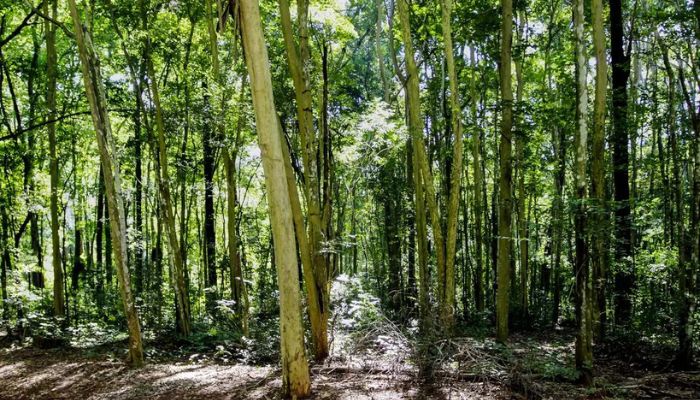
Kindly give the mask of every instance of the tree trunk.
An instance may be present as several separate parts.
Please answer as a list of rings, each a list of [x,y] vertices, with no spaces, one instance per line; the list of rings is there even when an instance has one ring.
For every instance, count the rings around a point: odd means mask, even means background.
[[[295,230],[296,238],[302,264],[302,271],[306,285],[309,310],[309,317],[311,326],[313,342],[317,347],[316,343],[327,346],[327,325],[323,323],[322,314],[316,311],[311,312],[311,308],[319,306],[319,297],[322,289],[317,284],[313,271],[312,255],[311,250],[306,233],[302,210],[291,161],[290,152],[285,138],[281,138],[283,143],[282,148],[285,166],[285,172]]]
[[[75,35],[78,46],[84,83],[96,134],[105,180],[105,188],[111,227],[110,231],[114,248],[114,255],[117,265],[117,275],[120,283],[121,295],[129,331],[129,362],[137,368],[143,365],[143,351],[140,324],[131,289],[130,274],[126,259],[126,225],[124,217],[119,167],[115,158],[116,154],[112,136],[103,83],[99,69],[99,61],[96,56],[89,36],[84,33],[79,14],[74,0],[69,0],[68,3],[72,17]]]
[[[511,158],[512,136],[512,104],[513,100],[511,84],[511,58],[512,24],[513,17],[512,0],[501,0],[502,14],[500,62],[499,66],[502,108],[501,133],[499,153],[500,157],[498,236],[497,304],[496,308],[497,322],[496,337],[499,342],[505,342],[508,337],[508,321],[510,286],[512,219],[512,171]]]
[[[681,154],[678,148],[678,141],[673,124],[669,126],[673,167],[673,177],[676,190],[675,197],[677,212],[679,263],[679,300],[680,305],[678,319],[678,334],[679,344],[675,361],[678,368],[689,369],[693,363],[693,351],[694,317],[696,305],[696,287],[698,270],[700,239],[699,222],[700,214],[700,157],[698,153],[700,142],[700,108],[696,110],[692,95],[688,91],[682,66],[679,69],[679,81],[689,114],[695,138],[689,142],[691,156],[694,163],[693,174],[691,183],[690,226],[686,231],[683,214],[683,193],[680,175]],[[664,63],[669,75],[669,89],[673,87],[673,75],[666,49],[662,47],[664,54]],[[669,104],[671,110],[669,118],[675,118],[672,99]]]
[[[25,182],[24,186],[26,195],[26,203],[28,206],[35,192],[36,180],[34,169],[36,157],[36,134],[34,131],[26,132],[26,150],[23,156],[25,177]],[[33,49],[27,85],[27,90],[29,98],[29,108],[28,117],[29,121],[34,121],[35,117],[38,98],[38,94],[35,88],[35,83],[38,76],[38,63],[40,47],[40,43],[36,31],[36,27],[32,27],[32,41]],[[30,289],[32,285],[32,274],[41,274],[43,280],[43,254],[40,239],[38,212],[32,211],[32,207],[28,207],[28,211],[30,227],[30,239],[31,247],[37,258],[37,268],[40,270],[32,269],[28,281]]]
[[[455,293],[455,266],[457,231],[461,179],[463,160],[463,146],[460,102],[457,84],[457,75],[455,67],[451,25],[452,7],[452,0],[441,0],[443,40],[449,80],[451,121],[452,130],[454,134],[453,145],[453,154],[447,216],[447,238],[445,250],[446,254],[444,277],[444,297],[441,301],[441,315],[444,326],[448,333],[451,332],[454,323]]]
[[[303,330],[300,308],[296,251],[294,243],[294,225],[280,139],[281,134],[274,104],[268,55],[261,25],[258,4],[253,0],[241,0],[240,5],[243,43],[251,85],[256,119],[256,124],[264,171],[272,230],[279,288],[280,302],[280,326],[282,369],[282,387],[284,396],[307,397],[310,393],[310,384],[309,371],[304,349]]]
[[[8,273],[11,267],[8,241],[10,225],[5,208],[3,207],[0,216],[2,224],[0,234],[0,241],[3,245],[4,249],[0,255],[0,263],[1,267],[0,274],[0,287],[2,303],[2,319],[8,321],[10,317],[9,310],[8,277]]]
[[[138,97],[136,100],[136,106],[134,112],[134,157],[135,161],[134,174],[134,204],[135,212],[134,218],[136,243],[134,248],[135,254],[134,268],[135,274],[135,286],[137,295],[144,296],[144,269],[145,267],[143,259],[143,230],[142,191],[142,152],[141,115],[140,98],[142,94],[141,90],[135,88],[135,92]]]
[[[104,256],[105,260],[104,264],[105,274],[105,281],[106,287],[111,287],[113,280],[112,255],[112,240],[110,223],[110,219],[106,197],[106,192],[104,195],[105,199],[104,204],[104,233],[105,247]],[[104,178],[104,170],[103,172],[103,180]]]
[[[304,0],[297,1],[298,11],[300,44],[298,51],[293,37],[291,19],[288,0],[279,0],[283,34],[290,73],[294,84],[297,114],[302,152],[302,161],[304,169],[304,189],[307,206],[308,236],[308,243],[312,258],[313,285],[307,284],[307,296],[310,287],[315,286],[319,291],[316,295],[317,303],[309,302],[310,319],[318,321],[317,327],[312,324],[315,358],[320,361],[328,356],[327,326],[329,311],[329,286],[327,282],[328,274],[326,260],[322,252],[322,227],[317,159],[318,149],[316,136],[313,127],[312,102],[307,66],[310,62],[308,39],[308,2]],[[305,280],[312,281],[311,277],[304,273]]]
[[[630,322],[632,307],[631,293],[634,287],[634,273],[631,261],[632,253],[631,231],[629,173],[629,146],[627,92],[626,88],[629,75],[630,61],[629,54],[625,54],[624,48],[622,4],[621,0],[609,0],[610,10],[610,19],[612,82],[612,118],[613,128],[612,132],[613,160],[614,198],[616,204],[615,213],[615,234],[617,241],[615,255],[617,266],[615,277],[615,322],[619,325],[625,326]]]
[[[398,191],[389,189],[383,195],[384,237],[386,243],[386,247],[388,262],[388,280],[389,284],[387,293],[389,297],[389,303],[393,311],[398,315],[401,310],[401,249],[399,235],[399,230],[400,214],[398,210],[399,202],[394,197]],[[384,168],[390,170],[383,172],[389,174],[386,181],[391,182],[397,181],[393,170],[393,166],[386,166]],[[390,189],[392,185],[387,185]]]
[[[596,62],[595,93],[591,154],[591,192],[592,223],[590,228],[592,243],[592,275],[596,299],[594,303],[594,332],[596,339],[600,340],[604,339],[607,322],[606,299],[607,252],[605,224],[606,226],[605,171],[605,126],[607,78],[607,64],[605,52],[605,33],[603,25],[603,7],[602,0],[592,0],[593,39]]]
[[[158,167],[156,174],[159,190],[163,203],[163,212],[173,265],[174,276],[172,280],[174,286],[177,328],[178,333],[187,337],[191,332],[190,310],[189,297],[185,278],[184,265],[176,230],[176,225],[170,189],[170,178],[168,169],[167,150],[165,138],[165,129],[160,100],[153,63],[148,50],[146,62],[150,85],[149,86],[155,110],[157,136],[157,161]]]
[[[237,199],[236,162],[239,144],[238,140],[242,124],[242,113],[238,120],[232,152],[225,148],[222,153],[226,176],[227,200],[227,208],[226,229],[228,234],[227,241],[231,296],[235,303],[236,312],[240,315],[242,331],[245,336],[249,335],[248,322],[249,305],[247,291],[244,279],[239,250],[239,242],[237,228]],[[209,33],[213,79],[217,89],[221,88],[221,80],[218,56],[217,34],[212,17],[214,13],[211,0],[207,0],[206,4],[208,16],[207,23]],[[225,126],[222,120],[225,113],[223,107],[224,103],[222,93],[222,107],[220,111],[220,118],[215,118],[217,134],[221,139],[225,141]],[[242,104],[244,91],[241,89],[240,103]],[[219,9],[216,14],[217,20],[221,18]]]
[[[74,305],[73,316],[76,323],[78,319],[78,304],[77,300],[79,284],[79,280],[85,269],[82,252],[83,240],[83,223],[81,217],[82,212],[81,201],[82,196],[80,184],[78,177],[81,175],[82,169],[77,162],[77,151],[76,146],[77,138],[74,138],[72,147],[73,181],[72,205],[74,222],[73,224],[74,230],[73,255],[71,277],[71,290],[73,294]]]
[[[215,312],[217,295],[216,254],[215,223],[215,214],[213,194],[213,186],[215,154],[213,127],[215,118],[211,106],[209,99],[209,94],[204,94],[204,109],[205,121],[202,133],[202,143],[204,179],[204,256],[206,275],[205,289],[206,297],[206,307],[207,311],[211,316]]]
[[[526,206],[526,202],[525,175],[527,170],[525,156],[525,150],[527,139],[527,134],[523,127],[522,103],[523,87],[523,75],[522,71],[525,56],[524,51],[520,51],[518,56],[514,61],[517,86],[516,87],[516,106],[517,108],[515,130],[514,129],[515,137],[517,172],[517,188],[518,192],[517,197],[518,243],[519,255],[519,279],[520,283],[519,304],[524,323],[528,325],[528,287],[527,282],[528,272],[528,246],[527,227],[528,223],[525,212]],[[526,30],[527,21],[521,12],[520,20],[517,29],[517,35],[518,47],[522,47],[524,33]]]
[[[556,195],[552,208],[552,229],[553,233],[552,237],[553,269],[553,294],[552,325],[556,326],[558,322],[560,310],[561,290],[561,266],[563,242],[564,210],[564,191],[566,172],[566,143],[564,129],[557,127],[553,133],[553,139],[555,152],[557,156],[557,170],[554,183]]]
[[[376,5],[377,15],[375,31],[375,37],[376,55],[378,63],[378,68],[383,90],[383,99],[385,103],[389,103],[390,99],[390,90],[384,64],[384,55],[381,44],[381,38],[383,31],[382,25],[384,17],[384,0],[376,0]]]
[[[189,140],[190,124],[190,94],[189,71],[189,63],[194,30],[196,24],[192,21],[186,44],[186,48],[185,59],[183,64],[184,76],[184,119],[183,136],[180,145],[179,161],[177,171],[177,178],[180,184],[179,204],[180,249],[185,285],[188,294],[190,286],[188,267],[188,226],[190,211],[187,205],[187,170],[188,166],[187,149],[187,145]],[[162,232],[162,224],[159,219],[158,229],[159,239]],[[190,197],[190,207],[194,198]],[[158,282],[159,287],[160,289],[160,282]],[[158,293],[160,297],[160,290]]]
[[[482,193],[483,187],[482,164],[481,130],[479,127],[477,117],[477,94],[476,90],[477,72],[478,65],[476,61],[474,47],[470,47],[470,60],[472,68],[472,73],[470,83],[470,90],[471,102],[470,100],[472,134],[473,140],[472,144],[474,191],[474,239],[475,269],[473,282],[474,284],[474,290],[475,307],[478,312],[484,312],[483,273],[483,253],[482,249],[483,241],[483,227],[482,222],[483,210]]]
[[[47,119],[51,122],[47,126],[49,139],[50,165],[50,183],[51,189],[50,204],[52,250],[52,261],[54,285],[53,290],[53,308],[54,316],[61,317],[65,316],[64,297],[64,275],[61,260],[58,211],[58,188],[59,180],[58,176],[59,170],[56,149],[56,129],[55,125],[56,113],[57,65],[57,59],[55,41],[55,32],[56,28],[49,20],[45,20],[47,58],[47,95],[46,99],[48,111]],[[49,15],[49,4],[51,4],[51,14],[53,18],[57,18],[57,0],[45,2],[45,14]]]
[[[415,194],[415,212],[417,225],[416,234],[418,245],[419,273],[420,277],[419,284],[419,300],[420,318],[423,329],[427,329],[430,313],[429,293],[427,220],[425,210],[424,180],[420,177],[422,172],[420,157],[420,147],[424,146],[422,138],[422,125],[420,115],[420,102],[418,88],[418,73],[414,58],[406,0],[398,0],[402,35],[405,48],[406,72],[408,81],[406,88],[406,107],[407,123],[410,133],[409,143],[411,148],[412,158],[411,162],[413,175],[413,183]]]
[[[333,158],[331,132],[329,125],[329,92],[328,59],[329,44],[325,39],[322,43],[322,52],[321,56],[322,64],[322,83],[321,116],[321,130],[322,136],[319,142],[319,151],[322,175],[321,185],[322,191],[321,224],[322,239],[325,243],[318,249],[326,248],[322,253],[324,260],[323,262],[325,266],[324,291],[328,290],[331,283],[329,279],[335,276],[334,264],[335,254],[333,247],[333,243],[335,235],[332,222],[333,208],[333,181],[334,177],[333,166]]]
[[[414,175],[419,177],[414,181],[416,192],[421,193],[420,198],[416,197],[416,216],[419,220],[418,240],[426,240],[425,257],[425,262],[427,270],[427,232],[421,232],[422,218],[427,220],[424,209],[418,206],[420,202],[426,202],[427,210],[430,214],[437,261],[438,278],[440,282],[444,282],[445,262],[445,249],[441,224],[436,202],[435,192],[432,175],[430,172],[423,135],[419,89],[419,77],[415,59],[411,36],[408,4],[406,0],[399,0],[399,15],[401,23],[402,38],[404,43],[407,81],[406,92],[408,123],[414,155],[413,163]],[[444,298],[445,284],[438,284],[438,290],[444,292],[438,294],[438,298]]]
[[[96,302],[98,309],[98,314],[101,318],[107,316],[104,310],[105,300],[104,275],[103,250],[104,220],[104,204],[105,198],[104,194],[105,190],[102,166],[100,168],[97,179],[98,181],[98,187],[95,234],[96,240],[96,270],[95,272],[97,276],[96,281]]]
[[[418,293],[416,283],[416,220],[415,207],[411,207],[416,199],[410,194],[415,192],[413,186],[413,165],[412,160],[413,154],[410,139],[406,141],[405,150],[405,163],[406,167],[405,174],[405,179],[406,189],[409,196],[405,222],[407,230],[408,241],[407,248],[407,289],[405,306],[409,309],[412,316],[416,315],[415,310],[417,297]]]
[[[588,255],[588,250],[586,240],[586,226],[587,212],[585,203],[587,194],[586,190],[587,142],[588,129],[587,125],[588,111],[587,66],[587,57],[584,26],[584,0],[575,0],[573,4],[573,14],[575,37],[575,55],[576,91],[577,95],[576,108],[575,163],[575,173],[576,195],[577,202],[575,214],[575,263],[574,267],[575,285],[575,311],[577,327],[577,332],[575,344],[575,361],[580,380],[584,385],[589,386],[593,383],[592,366],[593,368],[592,343],[591,306]]]
[[[239,239],[237,229],[237,200],[236,193],[237,189],[235,160],[235,156],[230,155],[229,151],[224,149],[224,162],[226,170],[227,197],[227,220],[228,244],[227,242],[229,260],[231,295],[232,299],[236,302],[236,309],[240,316],[243,334],[247,336],[249,334],[248,323],[248,297],[242,267],[239,249]]]

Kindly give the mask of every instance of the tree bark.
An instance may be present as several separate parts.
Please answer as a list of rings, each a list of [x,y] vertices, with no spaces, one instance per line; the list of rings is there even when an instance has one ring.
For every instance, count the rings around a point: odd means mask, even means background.
[[[176,231],[176,225],[170,189],[170,178],[168,168],[167,150],[165,138],[165,128],[155,73],[149,49],[147,50],[146,65],[150,83],[149,87],[152,100],[155,107],[156,128],[157,132],[157,149],[156,153],[158,157],[156,175],[159,191],[163,204],[163,213],[167,232],[168,242],[172,259],[174,276],[172,280],[174,286],[177,329],[178,333],[184,336],[191,335],[191,322],[189,298],[181,250]]]
[[[463,146],[460,102],[459,97],[457,75],[455,67],[451,25],[452,9],[452,0],[441,0],[443,40],[449,81],[450,95],[451,127],[454,134],[452,164],[447,216],[447,238],[445,250],[446,254],[444,277],[444,297],[441,301],[441,315],[444,326],[449,334],[454,324],[455,302],[455,267],[457,232],[461,176],[463,167]]]
[[[668,56],[668,52],[664,45],[660,42],[663,52],[664,62],[669,78],[669,135],[673,167],[673,176],[675,191],[676,213],[678,245],[679,304],[678,321],[678,346],[675,362],[678,367],[684,369],[690,368],[693,363],[693,341],[694,323],[693,319],[696,306],[696,288],[698,268],[700,239],[698,228],[700,213],[699,198],[700,185],[698,168],[700,164],[698,153],[698,142],[700,138],[700,108],[696,111],[692,96],[688,91],[685,80],[682,64],[680,63],[678,80],[690,115],[691,124],[694,132],[694,140],[690,141],[689,146],[691,150],[691,160],[694,164],[691,186],[690,225],[687,230],[683,214],[683,192],[680,169],[682,161],[676,132],[674,124],[675,120],[674,91],[674,75]]]
[[[596,62],[595,92],[593,126],[591,142],[591,195],[592,223],[590,228],[592,243],[592,275],[596,299],[594,303],[594,334],[597,340],[604,339],[607,322],[606,299],[607,253],[606,236],[607,229],[603,228],[606,224],[605,173],[605,126],[607,78],[607,64],[605,50],[605,33],[603,25],[603,5],[602,0],[592,0],[593,40]]]
[[[328,272],[325,255],[321,252],[323,239],[317,159],[318,151],[317,141],[313,126],[312,103],[308,69],[310,62],[308,39],[308,0],[297,1],[297,11],[300,41],[298,50],[294,40],[288,0],[279,0],[282,28],[289,68],[294,84],[297,114],[302,152],[302,161],[304,169],[304,192],[307,205],[308,243],[312,258],[315,286],[307,284],[307,295],[310,290],[318,290],[315,303],[309,302],[309,314],[312,321],[319,321],[317,326],[312,325],[315,358],[320,361],[326,358],[329,352],[327,333],[329,298]],[[312,280],[305,272],[305,280]]]
[[[134,218],[136,243],[134,253],[135,259],[134,263],[135,279],[135,286],[137,295],[143,296],[144,292],[144,269],[145,267],[143,257],[143,207],[142,203],[143,199],[142,192],[142,133],[141,114],[142,108],[140,104],[142,93],[141,88],[134,90],[137,97],[136,102],[136,106],[134,112],[134,157],[135,161],[134,172]]]
[[[237,190],[236,169],[235,165],[236,159],[236,150],[232,156],[227,149],[224,149],[224,162],[226,170],[227,196],[227,213],[228,251],[231,286],[231,294],[232,298],[236,303],[236,310],[240,315],[242,330],[245,336],[249,335],[248,322],[249,306],[247,290],[243,274],[243,271],[239,249],[239,238],[237,230]],[[236,142],[233,146],[237,146]]]
[[[410,139],[407,139],[405,147],[405,181],[407,193],[409,194],[405,222],[407,230],[408,241],[407,246],[407,289],[405,306],[410,310],[411,315],[418,315],[415,311],[419,311],[424,307],[419,305],[420,309],[416,309],[416,299],[418,299],[418,289],[416,283],[416,214],[415,203],[415,198],[410,194],[415,193],[413,180],[414,176],[412,159],[413,153]]]
[[[307,300],[309,309],[319,304],[318,296],[321,294],[321,288],[319,288],[314,275],[311,249],[305,231],[305,227],[302,210],[291,161],[290,152],[285,140],[279,139],[283,141],[282,149],[285,166],[285,175],[289,194],[296,239],[299,250],[302,266],[302,271],[306,285],[307,293]],[[319,312],[311,312],[310,309],[309,316],[314,344],[322,342],[327,339],[327,325],[321,320],[322,316]]]
[[[64,275],[61,260],[58,211],[58,187],[59,183],[58,174],[58,159],[56,149],[56,129],[54,121],[56,117],[57,60],[55,38],[56,27],[46,19],[45,23],[47,56],[47,95],[46,99],[48,111],[48,118],[50,122],[47,126],[49,139],[50,177],[50,185],[51,189],[50,202],[53,277],[54,281],[53,292],[53,308],[54,316],[61,317],[65,316],[64,297]],[[55,20],[57,16],[57,0],[53,0],[45,3],[45,13],[49,15],[49,3],[51,6],[51,14]]]
[[[417,224],[417,235],[419,259],[419,272],[420,276],[419,289],[419,304],[422,327],[427,331],[430,312],[429,294],[427,221],[425,209],[426,195],[425,191],[426,181],[432,186],[432,180],[422,179],[422,163],[425,156],[425,147],[422,136],[423,127],[420,114],[419,79],[418,72],[415,61],[411,36],[408,5],[406,0],[398,0],[402,37],[404,44],[404,53],[406,65],[406,74],[407,80],[405,89],[406,95],[406,112],[412,151],[413,182],[415,194],[415,209]],[[441,231],[438,218],[437,222],[438,232]]]
[[[390,101],[390,90],[384,64],[384,55],[381,44],[381,38],[383,31],[382,25],[384,17],[384,0],[376,0],[376,4],[377,16],[375,30],[375,38],[376,54],[383,92],[383,99],[386,104]]]
[[[237,229],[238,214],[237,209],[237,197],[236,162],[239,144],[238,140],[242,123],[241,121],[243,114],[241,114],[238,121],[232,150],[224,149],[222,153],[226,177],[227,201],[227,208],[226,229],[228,234],[227,241],[231,296],[235,303],[235,308],[240,317],[243,335],[249,335],[248,321],[249,305],[247,290],[244,279],[239,247],[239,241]],[[221,89],[221,77],[218,56],[217,34],[212,17],[214,13],[211,0],[207,0],[206,4],[208,16],[207,21],[211,54],[213,80],[217,89]],[[225,141],[225,126],[222,120],[225,114],[223,96],[223,92],[220,113],[220,118],[215,118],[217,134],[221,139]],[[217,7],[216,17],[218,22],[221,18],[219,7]],[[240,99],[242,104],[244,90],[242,88]]]
[[[281,145],[281,134],[274,104],[268,55],[261,25],[258,4],[253,0],[241,0],[240,5],[242,36],[246,62],[250,78],[258,138],[262,156],[272,230],[280,296],[280,322],[282,373],[282,388],[285,396],[307,397],[310,393],[310,382],[308,364],[305,356],[299,294],[296,252],[294,241],[294,225]]]
[[[588,251],[586,239],[586,223],[587,216],[586,201],[587,193],[586,189],[587,143],[588,130],[587,123],[588,114],[587,57],[584,26],[584,0],[575,0],[573,4],[573,14],[575,37],[575,53],[576,91],[577,95],[576,108],[575,163],[576,206],[575,215],[575,263],[574,267],[575,285],[575,311],[577,330],[575,345],[575,361],[580,380],[584,385],[589,386],[593,384],[593,373],[592,338],[590,284],[589,276]]]
[[[140,324],[131,289],[130,275],[126,257],[126,225],[124,216],[119,167],[115,157],[116,150],[113,142],[103,83],[99,72],[99,61],[96,56],[89,36],[83,30],[78,11],[74,0],[67,0],[73,21],[75,35],[78,46],[84,83],[96,134],[105,180],[105,188],[111,227],[110,231],[114,248],[114,257],[117,264],[117,274],[129,332],[129,360],[132,366],[139,367],[143,365],[143,350]]]
[[[512,171],[511,158],[512,136],[512,106],[513,102],[511,76],[511,61],[512,23],[513,17],[512,0],[501,0],[502,12],[500,63],[499,65],[502,109],[501,132],[499,151],[500,159],[498,233],[497,303],[496,308],[497,322],[496,335],[498,342],[505,342],[508,337],[508,326],[512,233],[511,225],[512,205]]]
[[[528,222],[525,210],[526,208],[526,196],[525,179],[526,169],[525,150],[527,139],[527,134],[523,128],[522,102],[523,88],[523,75],[522,71],[525,56],[525,52],[523,46],[523,38],[527,22],[521,12],[519,24],[517,28],[518,56],[514,61],[517,86],[516,87],[516,106],[518,110],[515,127],[516,145],[517,179],[517,212],[518,230],[519,266],[519,278],[520,282],[519,305],[521,309],[522,317],[525,324],[529,324],[528,297],[528,289],[527,280],[529,272],[528,267],[529,256],[528,253]]]
[[[476,74],[478,66],[476,62],[474,47],[470,47],[470,59],[472,67],[472,74],[470,84],[470,93],[471,99],[470,103],[473,133],[472,134],[473,140],[472,145],[474,188],[474,230],[475,234],[474,241],[475,245],[474,250],[475,254],[474,291],[475,307],[478,312],[484,312],[483,275],[483,253],[482,249],[483,239],[483,232],[482,217],[483,213],[482,190],[483,190],[481,133],[477,119],[477,101],[476,84],[477,76]]]
[[[97,177],[98,183],[98,187],[95,236],[96,238],[96,270],[95,272],[97,276],[96,281],[96,301],[98,308],[98,313],[101,317],[105,317],[104,306],[105,299],[104,294],[104,273],[103,250],[104,220],[104,212],[105,190],[102,166]]]
[[[36,158],[36,135],[34,131],[27,132],[26,139],[26,150],[23,156],[25,178],[25,182],[24,186],[26,195],[26,204],[30,206],[30,201],[34,195],[36,184],[36,179],[34,170]],[[39,71],[38,67],[40,47],[40,42],[36,31],[36,27],[32,27],[32,44],[33,48],[27,85],[27,90],[29,98],[29,110],[28,115],[29,121],[33,121],[35,118],[38,96],[35,86]],[[43,280],[43,255],[39,227],[39,220],[37,212],[33,211],[31,206],[28,211],[30,227],[30,240],[31,246],[37,258],[37,263],[36,267],[40,270],[33,269],[28,280],[28,285],[31,289],[32,283],[31,274],[41,274]]]
[[[214,112],[210,103],[208,94],[204,94],[204,104],[205,123],[202,132],[202,140],[204,188],[204,259],[206,272],[205,276],[206,310],[212,316],[216,310],[217,290],[215,214],[213,192],[214,166],[216,149],[214,145],[214,126],[215,122]],[[208,88],[204,87],[205,93]]]
[[[610,10],[611,53],[612,79],[612,114],[613,132],[612,130],[614,198],[616,204],[615,213],[615,235],[618,241],[615,248],[615,257],[617,265],[615,276],[615,322],[619,325],[625,326],[630,322],[632,307],[631,293],[634,286],[634,273],[632,264],[631,219],[629,177],[629,135],[628,130],[627,83],[629,76],[630,61],[629,54],[625,54],[624,48],[622,4],[621,0],[609,0]]]
[[[9,237],[10,223],[5,208],[3,207],[0,213],[0,217],[2,224],[0,232],[0,241],[2,242],[4,249],[0,255],[0,263],[1,267],[0,274],[0,287],[2,303],[2,319],[8,321],[10,317],[9,308],[8,277],[8,273],[11,267],[10,262]]]

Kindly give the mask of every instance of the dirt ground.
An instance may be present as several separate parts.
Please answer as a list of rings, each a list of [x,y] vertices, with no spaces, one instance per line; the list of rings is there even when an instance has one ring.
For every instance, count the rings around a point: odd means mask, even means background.
[[[664,365],[644,364],[635,359],[613,354],[598,357],[595,372],[597,378],[595,387],[584,389],[567,376],[571,371],[571,339],[566,336],[540,337],[514,336],[509,348],[499,348],[489,339],[459,338],[436,344],[435,364],[431,379],[419,379],[418,371],[409,355],[415,349],[399,335],[384,331],[361,338],[340,335],[334,338],[332,356],[325,364],[312,366],[313,399],[623,399],[700,399],[700,371],[674,372]],[[111,351],[79,348],[41,349],[29,346],[0,349],[0,399],[253,399],[275,399],[280,397],[280,373],[277,366],[245,365],[234,361],[222,362],[214,358],[176,357],[151,359],[143,369],[131,370],[114,357],[115,344]]]
[[[174,363],[152,363],[139,370],[130,370],[120,362],[89,358],[64,350],[46,350],[25,349],[3,353],[0,362],[0,399],[242,399],[279,399],[280,377],[277,368],[260,366]],[[356,372],[345,367],[329,365],[312,369],[314,399],[415,399],[426,398],[481,399],[509,398],[508,392],[498,385],[490,382],[462,382],[440,387],[422,385],[417,382],[414,375],[400,370],[373,370],[369,367],[359,367]]]

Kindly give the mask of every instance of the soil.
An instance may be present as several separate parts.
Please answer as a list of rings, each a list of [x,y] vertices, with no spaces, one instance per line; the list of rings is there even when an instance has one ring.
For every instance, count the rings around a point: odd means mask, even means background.
[[[130,370],[121,362],[88,358],[78,353],[67,350],[22,349],[3,353],[0,362],[0,399],[203,399],[272,399],[280,397],[280,371],[270,366],[220,365],[213,363],[197,363],[167,362],[151,363],[139,370]],[[361,368],[355,371],[329,365],[312,368],[313,399],[349,399],[456,398],[480,399],[507,398],[503,389],[499,385],[486,382],[462,383],[441,387],[419,384],[413,375],[402,371],[376,370]]]
[[[596,385],[590,389],[577,385],[571,367],[572,337],[563,333],[552,335],[515,335],[507,348],[498,346],[490,339],[459,338],[435,343],[433,360],[428,377],[420,373],[409,355],[414,349],[399,333],[386,330],[361,337],[341,334],[334,338],[332,356],[322,365],[312,365],[313,399],[624,399],[700,399],[700,371],[674,372],[666,364],[630,359],[629,353],[602,348],[608,352],[596,357]],[[211,357],[160,356],[149,359],[144,369],[132,370],[114,355],[124,343],[117,342],[99,347],[40,349],[35,346],[11,346],[0,350],[0,399],[275,399],[280,397],[280,371],[276,365],[247,365],[235,360],[224,361]],[[163,344],[155,342],[148,344],[153,348]]]

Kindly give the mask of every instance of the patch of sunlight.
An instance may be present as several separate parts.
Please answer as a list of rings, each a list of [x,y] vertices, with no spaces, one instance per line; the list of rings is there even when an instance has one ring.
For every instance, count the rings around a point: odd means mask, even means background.
[[[56,386],[52,388],[52,391],[57,392],[63,392],[61,391],[70,387],[74,384],[80,383],[85,377],[85,373],[81,371],[76,371],[71,373],[64,376],[58,381]],[[77,366],[79,364],[73,364]]]
[[[199,369],[187,370],[175,373],[171,375],[162,378],[157,381],[163,383],[185,380],[198,381],[206,381],[210,379],[216,375],[216,371],[209,370],[208,368],[201,368]]]
[[[29,374],[20,381],[16,382],[18,387],[23,388],[30,388],[40,386],[43,381],[56,378],[56,373],[52,371],[48,371],[44,372],[38,372],[33,374]]]
[[[23,361],[14,363],[3,366],[0,366],[0,379],[7,379],[12,376],[17,375],[21,375],[26,369],[25,365],[27,364]]]

